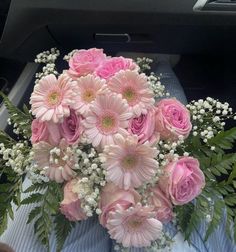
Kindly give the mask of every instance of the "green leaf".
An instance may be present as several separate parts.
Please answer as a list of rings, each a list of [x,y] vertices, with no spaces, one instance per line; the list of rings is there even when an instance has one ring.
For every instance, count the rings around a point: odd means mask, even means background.
[[[27,222],[28,225],[31,221],[32,222],[33,219],[37,217],[35,216],[38,216],[41,212],[41,208],[42,207],[38,206],[36,207],[32,210],[31,211],[29,214]]]
[[[28,197],[24,199],[21,201],[21,205],[26,205],[34,203],[38,203],[38,202],[42,201],[44,195],[40,193],[35,193],[33,194],[32,194]]]
[[[7,228],[8,219],[7,218],[7,213],[6,211],[3,213],[1,213],[0,218],[0,236],[2,235]]]
[[[236,177],[236,163],[235,163],[229,177],[227,183],[229,183],[229,184],[233,182],[233,181]]]
[[[15,106],[12,103],[6,95],[0,91],[0,96],[2,96],[3,100],[4,103],[7,109],[11,119],[15,125],[15,123],[16,123],[21,131],[22,133],[23,131],[25,137],[26,135],[29,139],[31,136],[31,126],[32,118],[28,110],[24,107],[24,111],[26,112],[23,112]]]
[[[46,189],[47,189],[48,185],[48,183],[35,183],[33,184],[27,188],[24,192],[25,193],[29,193],[33,192],[42,191]]]
[[[234,141],[236,140],[236,127],[234,127],[229,130],[225,131],[223,131],[218,134],[213,138],[208,141],[210,145],[216,146],[222,149],[228,150],[232,149]]]
[[[62,214],[58,213],[55,217],[54,222],[55,227],[55,231],[57,243],[57,250],[58,252],[62,250],[64,243],[66,239],[70,233],[72,229],[73,225],[74,227],[74,222],[71,222],[67,219]]]
[[[205,242],[213,232],[219,225],[221,221],[221,219],[223,215],[223,210],[225,206],[224,201],[219,199],[215,201],[213,208],[214,208],[213,213],[212,219],[210,223],[206,232],[205,239],[204,238]]]

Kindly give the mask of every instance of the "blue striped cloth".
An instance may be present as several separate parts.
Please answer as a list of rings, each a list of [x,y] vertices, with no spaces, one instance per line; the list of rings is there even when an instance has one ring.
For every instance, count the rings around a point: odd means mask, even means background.
[[[99,224],[96,217],[92,217],[85,221],[78,223],[66,240],[65,245],[62,251],[65,252],[73,252],[77,251],[82,252],[107,252],[114,251],[114,242],[109,237],[106,230]],[[173,237],[174,242],[171,251],[176,252],[236,252],[236,246],[227,238],[225,230],[225,218],[223,218],[220,226],[209,238],[207,242],[203,242],[203,238],[206,230],[206,225],[204,222],[199,225],[198,231],[193,233],[191,237],[191,245],[184,241],[182,235],[178,232],[174,226],[169,224],[164,227]],[[31,205],[27,205],[19,208],[17,212],[15,207],[15,217],[14,221],[10,220],[8,228],[4,234],[0,237],[0,241],[4,242],[11,246],[16,252],[43,252],[47,250],[39,243],[34,235],[33,224],[26,224],[29,213],[33,206]],[[157,65],[157,73],[162,73],[162,82],[171,94],[184,103],[186,103],[186,99],[182,87],[168,63],[162,62]],[[50,239],[50,244],[51,252],[56,252],[56,240],[53,234]],[[131,248],[131,252],[143,252],[146,250],[144,249]],[[26,189],[30,182],[26,180],[23,185]]]

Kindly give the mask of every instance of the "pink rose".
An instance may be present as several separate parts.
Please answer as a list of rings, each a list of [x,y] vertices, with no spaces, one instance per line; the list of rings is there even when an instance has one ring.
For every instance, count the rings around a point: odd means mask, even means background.
[[[159,134],[156,130],[155,125],[155,113],[156,113],[154,109],[150,109],[147,114],[142,114],[138,117],[134,118],[129,121],[128,130],[129,133],[137,135],[140,143],[144,143],[144,142],[148,141],[152,144],[153,144],[159,140]]]
[[[65,118],[64,119],[63,123],[60,125],[61,133],[62,137],[66,140],[68,144],[74,144],[78,142],[79,140],[79,138],[82,133],[82,126],[81,122],[82,118],[76,114],[74,110],[71,109],[70,112],[70,116]]]
[[[187,203],[191,201],[200,194],[205,185],[205,179],[204,175],[199,166],[199,163],[197,159],[190,157],[183,157],[178,160],[170,163],[164,168],[165,174],[161,177],[158,183],[163,192],[168,196],[174,205],[182,205]]]
[[[156,187],[152,187],[150,190],[153,194],[153,195],[149,197],[149,204],[154,206],[154,210],[156,213],[156,218],[163,223],[166,223],[172,220],[173,216],[173,212],[172,209],[173,209],[172,205],[170,201],[160,189],[158,186],[154,186]]]
[[[103,49],[91,48],[92,49],[84,50],[85,49],[76,51],[70,59],[69,62],[69,67],[68,74],[73,78],[75,78],[89,74],[92,74],[99,65],[106,59],[106,55],[103,53]]]
[[[96,71],[96,75],[104,79],[108,79],[112,77],[114,75],[121,70],[128,70],[126,69],[134,70],[138,70],[139,68],[133,61],[132,59],[121,57],[113,57],[106,59],[103,63]]]
[[[67,182],[64,188],[64,198],[60,205],[60,210],[62,214],[64,214],[67,219],[71,221],[76,221],[83,220],[87,218],[86,214],[84,212],[81,207],[81,203],[79,198],[77,194],[72,192],[73,185],[78,182],[78,178],[74,179],[70,180],[72,181]]]
[[[103,189],[101,194],[101,198],[99,203],[99,207],[102,211],[101,215],[99,217],[100,224],[104,226],[105,227],[107,223],[108,216],[110,211],[115,211],[117,206],[118,205],[124,209],[128,209],[129,207],[133,206],[140,201],[141,198],[139,194],[133,189],[129,190],[125,190],[121,189],[113,184],[114,183],[108,183]]]
[[[34,119],[32,122],[31,127],[32,133],[31,140],[32,144],[39,143],[37,142],[43,141],[47,142],[53,145],[57,145],[60,142],[61,138],[60,132],[57,124],[56,124],[52,122],[44,122],[37,119]]]
[[[187,138],[192,128],[192,125],[190,119],[190,114],[186,107],[177,100],[175,99],[164,99],[157,103],[156,122],[156,127],[157,129],[160,133],[160,137],[163,139],[174,140],[178,139],[178,136],[182,136],[185,138]]]

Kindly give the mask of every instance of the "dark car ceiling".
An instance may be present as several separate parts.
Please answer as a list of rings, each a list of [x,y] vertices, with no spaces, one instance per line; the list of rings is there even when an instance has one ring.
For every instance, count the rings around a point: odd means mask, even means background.
[[[42,0],[38,1],[26,0],[12,0],[4,30],[0,44],[0,56],[17,58],[29,60],[32,56],[39,52],[52,46],[59,46],[63,48],[86,48],[94,46],[105,48],[108,51],[136,51],[170,53],[214,53],[236,52],[235,44],[236,40],[236,17],[235,12],[203,11],[192,11],[197,0],[118,0],[69,0]],[[111,38],[109,41],[101,36],[95,36],[101,34],[129,34],[129,42],[125,41],[120,42]]]

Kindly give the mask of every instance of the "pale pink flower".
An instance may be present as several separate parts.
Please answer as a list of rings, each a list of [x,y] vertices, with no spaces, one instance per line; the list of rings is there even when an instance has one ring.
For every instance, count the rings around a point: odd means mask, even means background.
[[[138,204],[125,210],[121,208],[114,212],[110,212],[107,224],[108,231],[112,239],[116,240],[118,243],[122,243],[123,247],[147,247],[151,245],[151,242],[156,240],[161,237],[162,231],[162,224],[159,220],[155,219],[155,213],[153,212],[153,208],[149,207],[143,207],[139,202]]]
[[[138,136],[132,136],[124,137],[120,135],[117,135],[115,141],[116,139],[116,144],[109,145],[104,148],[104,151],[101,155],[104,166],[107,171],[107,180],[112,182],[121,188],[126,190],[130,188],[136,188],[140,186],[145,182],[150,180],[154,175],[158,167],[158,162],[153,158],[156,156],[157,152],[156,148],[152,148],[148,143],[144,144],[138,144]]]
[[[82,118],[81,116],[76,114],[74,110],[71,109],[70,112],[70,116],[66,117],[62,123],[60,125],[59,123],[59,128],[63,139],[64,137],[66,141],[67,141],[67,143],[72,145],[78,143],[81,135],[83,131],[82,122]]]
[[[148,196],[148,201],[150,205],[154,206],[154,210],[156,214],[156,218],[163,223],[167,223],[173,219],[173,207],[170,200],[161,190],[158,185],[153,186],[155,187],[150,188],[149,197]]]
[[[201,193],[205,185],[205,178],[204,174],[200,168],[200,165],[198,160],[192,157],[181,157],[179,160],[171,162],[164,168],[164,175],[159,179],[158,183],[161,189],[170,199],[174,205],[182,205],[186,204],[191,201]]]
[[[62,139],[59,144],[58,148],[60,148],[60,152],[57,156],[54,152],[54,155],[49,152],[55,148],[55,147],[46,142],[42,141],[38,143],[33,145],[34,159],[39,169],[44,171],[46,176],[48,176],[50,180],[54,180],[58,183],[60,183],[64,181],[68,181],[73,178],[76,174],[73,170],[73,168],[75,164],[75,160],[72,151],[68,150],[68,146],[66,143],[65,139]],[[54,162],[55,158],[59,161],[58,162]],[[64,159],[65,155],[67,156],[67,159]],[[53,158],[54,160],[51,159]]]
[[[93,104],[92,103],[91,109],[84,121],[85,133],[85,137],[86,135],[88,141],[91,142],[94,147],[98,147],[99,146],[103,148],[106,145],[114,144],[114,136],[118,134],[125,135],[129,133],[124,129],[128,127],[128,120],[132,117],[132,113],[129,112],[127,103],[118,95],[110,93],[105,93],[107,94],[102,94],[98,96]]]
[[[94,101],[99,93],[101,93],[106,87],[105,80],[103,80],[99,78],[92,75],[86,75],[88,76],[78,78],[77,80],[77,84],[78,92],[77,101],[74,107],[76,111],[84,116],[86,116],[90,109],[91,105]]]
[[[139,71],[139,67],[134,62],[132,59],[121,57],[110,57],[112,58],[107,58],[96,70],[96,75],[104,79],[108,79],[121,70],[125,70],[127,69]]]
[[[34,90],[31,96],[30,101],[32,108],[32,114],[42,121],[48,121],[52,120],[55,123],[62,121],[63,117],[69,116],[70,112],[69,107],[74,104],[74,98],[76,94],[74,90],[76,86],[76,82],[71,81],[71,79],[64,75],[62,75],[57,79],[55,75],[51,74],[45,77],[44,77],[35,85]]]
[[[77,194],[73,192],[73,185],[77,183],[79,179],[78,177],[75,179],[73,179],[66,183],[66,184],[64,187],[64,198],[62,202],[60,204],[60,210],[63,215],[65,215],[66,218],[71,221],[78,221],[83,220],[88,218],[81,207],[81,202]]]
[[[106,55],[103,53],[103,49],[91,48],[92,49],[84,50],[84,49],[76,51],[70,59],[69,62],[69,70],[66,72],[74,79],[75,79],[81,76],[84,76],[88,74],[92,74],[99,65],[106,59]]]
[[[160,133],[160,135],[161,139],[168,140],[177,140],[179,136],[184,136],[182,137],[187,138],[192,128],[191,120],[190,117],[190,113],[186,107],[181,103],[177,100],[172,98],[173,99],[163,99],[157,103],[156,114],[156,128]]]
[[[53,145],[57,145],[60,141],[61,140],[61,136],[60,132],[59,125],[52,122],[44,122],[37,119],[35,119],[32,121],[31,128],[32,134],[31,139],[31,143],[34,144],[38,142],[43,141],[47,142]]]
[[[100,195],[99,206],[99,207],[102,211],[101,215],[99,216],[99,220],[100,224],[106,227],[108,215],[109,215],[109,212],[114,211],[115,211],[118,204],[120,208],[126,209],[130,207],[131,206],[133,206],[141,200],[141,197],[138,192],[137,193],[134,189],[126,190],[121,189],[112,183],[107,183],[102,189],[102,191]]]
[[[122,95],[122,98],[126,100],[129,105],[130,109],[135,115],[137,117],[138,117],[142,114],[146,114],[148,110],[149,109],[153,107],[155,101],[153,97],[153,93],[149,87],[149,86],[146,75],[142,73],[143,74],[139,74],[139,73],[135,71],[127,70],[123,71],[123,70],[114,75],[110,80],[108,84],[109,89],[114,92]]]
[[[155,126],[155,114],[156,112],[154,108],[153,109],[149,109],[147,113],[146,114],[142,114],[138,117],[132,118],[129,123],[128,131],[129,133],[137,135],[140,143],[144,143],[144,142],[148,141],[153,145],[159,141],[160,135]]]

